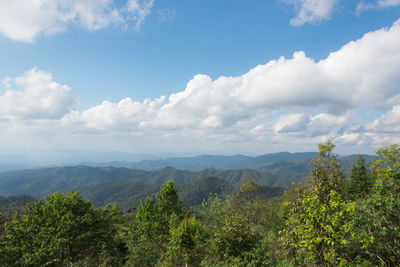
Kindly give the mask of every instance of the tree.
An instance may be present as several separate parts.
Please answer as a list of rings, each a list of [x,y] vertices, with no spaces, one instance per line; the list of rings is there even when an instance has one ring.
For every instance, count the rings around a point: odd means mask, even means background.
[[[70,192],[66,194],[55,193],[46,197],[44,201],[39,201],[28,203],[25,212],[25,216],[16,215],[11,222],[7,223],[5,227],[5,233],[0,240],[0,261],[6,266],[40,266],[49,265],[56,266],[76,264],[81,265],[98,265],[105,264],[117,266],[121,264],[118,252],[117,227],[120,216],[120,210],[114,205],[110,205],[102,209],[95,209],[90,201],[83,200],[78,192]]]
[[[362,210],[359,225],[373,238],[373,242],[364,248],[364,255],[373,264],[385,266],[400,266],[400,149],[399,145],[392,145],[388,147],[379,149],[377,152],[379,158],[372,163],[371,171],[375,181],[370,195],[366,200],[359,203]]]
[[[258,198],[258,192],[261,187],[250,178],[241,184],[236,194],[225,198],[211,197],[207,202],[203,204],[203,209],[201,213],[201,218],[210,235],[207,254],[201,264],[205,266],[261,266],[272,263],[273,255],[269,255],[266,250],[270,246],[271,238],[271,234],[274,229],[270,223],[271,220],[275,221],[275,215],[268,212],[272,210],[267,201]]]
[[[350,179],[347,186],[347,192],[349,196],[353,199],[362,198],[368,195],[372,187],[372,180],[369,174],[366,166],[364,157],[362,155],[358,155],[357,162],[352,164],[352,167],[349,174]]]
[[[170,227],[169,223],[172,215],[181,221],[188,213],[179,199],[178,194],[173,181],[169,180],[167,183],[161,186],[160,193],[156,195],[156,200],[150,197],[146,198],[145,203],[142,202],[138,208],[134,224],[132,226],[129,232],[127,243],[130,254],[129,255],[129,263],[136,266],[155,266],[167,249],[170,235]]]
[[[281,232],[281,243],[285,251],[286,256],[294,265],[315,264],[319,266],[342,266],[362,260],[357,257],[358,252],[357,248],[367,245],[372,241],[365,232],[361,231],[357,226],[357,206],[355,202],[345,200],[342,195],[343,189],[343,173],[340,167],[340,163],[332,152],[335,145],[328,141],[326,144],[320,144],[318,157],[313,160],[313,166],[310,175],[303,188],[301,186],[298,195],[293,201],[284,203],[285,216],[286,218],[285,227]]]
[[[208,234],[205,229],[200,223],[200,222],[193,217],[187,217],[180,221],[176,216],[171,216],[170,225],[170,240],[166,252],[163,254],[160,266],[199,266],[205,255],[206,245],[208,238]]]
[[[281,232],[282,236],[281,241],[283,247],[287,250],[286,254],[291,260],[294,265],[315,264],[319,266],[346,266],[352,263],[360,263],[364,260],[357,256],[359,252],[359,248],[372,242],[369,236],[359,228],[357,224],[358,220],[357,203],[345,200],[338,192],[332,190],[327,197],[330,200],[327,202],[319,198],[317,192],[303,196],[300,200],[293,203],[287,203],[289,211],[287,215],[286,225],[285,229]]]
[[[340,162],[337,158],[336,154],[332,153],[335,146],[331,141],[328,141],[324,144],[318,144],[319,149],[318,156],[312,160],[312,167],[309,178],[308,176],[307,182],[310,184],[306,186],[312,191],[314,191],[314,188],[318,188],[317,193],[320,199],[327,202],[329,201],[328,196],[332,190],[341,193],[343,192],[344,178],[343,169],[342,171]]]

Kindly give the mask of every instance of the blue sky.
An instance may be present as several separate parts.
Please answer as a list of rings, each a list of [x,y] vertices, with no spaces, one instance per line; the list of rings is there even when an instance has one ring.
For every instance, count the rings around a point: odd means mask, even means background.
[[[342,153],[374,152],[379,147],[400,141],[400,0],[347,1],[341,0],[236,0],[232,1],[84,0],[78,1],[56,0],[50,1],[17,0],[0,2],[0,96],[0,146],[3,150],[24,149],[76,149],[146,153],[229,154],[234,153],[257,154],[278,151],[315,151],[317,143],[329,139],[335,142]]]

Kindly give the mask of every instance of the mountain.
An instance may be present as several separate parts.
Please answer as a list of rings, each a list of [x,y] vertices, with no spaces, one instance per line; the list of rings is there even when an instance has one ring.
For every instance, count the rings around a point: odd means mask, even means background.
[[[32,150],[0,151],[0,172],[33,168],[39,168],[61,166],[72,165],[76,165],[77,162],[110,162],[114,161],[117,162],[121,161],[132,162],[136,162],[145,159],[153,159],[160,158],[161,155],[151,155],[134,153],[118,152],[87,151],[66,150]]]
[[[207,177],[200,178],[188,184],[182,184],[177,187],[179,194],[180,198],[184,201],[185,205],[192,206],[200,205],[203,201],[207,200],[210,194],[216,194],[219,196],[224,196],[232,194],[235,192],[235,187],[228,182],[213,176],[205,176]]]
[[[292,181],[284,180],[288,177],[278,177],[277,175],[267,172],[248,169],[225,170],[207,169],[197,172],[186,171],[168,167],[155,171],[146,171],[133,169],[110,167],[71,166],[65,167],[43,168],[0,173],[0,195],[14,195],[25,194],[37,197],[43,197],[55,191],[65,191],[105,183],[109,183],[131,181],[160,185],[172,178],[177,185],[182,184],[189,183],[199,178],[210,176],[217,177],[234,185],[237,185],[242,182],[248,177],[254,178],[258,183],[269,186],[287,186]]]
[[[153,196],[160,191],[160,185],[151,185],[135,181],[127,181],[125,182],[104,183],[85,187],[77,189],[85,199],[91,200],[96,207],[102,207],[108,204],[108,203],[117,202],[121,209],[121,210],[126,211],[130,208],[136,208],[140,203],[140,201],[144,201],[147,196]],[[216,177],[209,176],[197,179],[189,183],[177,185],[177,188],[180,199],[188,206],[196,206],[207,200],[210,195],[227,196],[235,193],[237,188],[230,183]],[[258,195],[265,199],[280,195],[283,193],[283,188],[261,186]]]
[[[160,185],[151,184],[135,181],[125,181],[121,182],[108,182],[77,188],[76,189],[81,194],[84,199],[91,200],[96,207],[103,207],[110,203],[117,202],[121,210],[125,212],[131,208],[135,208],[140,205],[140,201],[144,201],[149,196],[153,196],[160,191]],[[206,201],[210,195],[226,196],[234,193],[238,189],[230,183],[216,177],[208,176],[193,181],[189,183],[178,185],[177,188],[180,198],[186,206],[194,206],[201,205],[203,201]],[[7,217],[11,217],[15,212],[22,213],[28,201],[35,201],[35,198],[24,195],[19,196],[10,196],[8,197],[0,196],[0,212]],[[260,197],[267,199],[279,195],[283,193],[283,188],[278,188],[272,187],[262,186],[258,193]]]
[[[139,206],[140,202],[144,200],[148,196],[154,195],[156,193],[160,191],[160,185],[146,184],[142,182],[134,181],[126,181],[122,182],[108,182],[79,188],[75,189],[80,192],[80,193],[84,199],[91,200],[96,207],[105,207],[108,203],[117,202],[121,210],[125,211],[130,208]]]
[[[76,189],[78,190],[85,199],[93,201],[94,205],[98,207],[102,207],[112,202],[117,202],[122,210],[125,211],[133,207],[137,207],[140,203],[140,201],[144,201],[147,196],[153,196],[160,191],[160,185],[148,184],[135,181],[126,181],[124,182],[103,183]],[[215,177],[203,177],[190,183],[178,185],[177,187],[180,197],[186,205],[192,206],[201,204],[203,200],[206,200],[210,194],[227,195],[231,194],[236,190],[233,186],[227,182]]]
[[[318,153],[312,152],[297,153],[281,152],[278,153],[272,153],[253,157],[242,155],[227,156],[217,155],[204,155],[193,157],[175,157],[159,160],[143,160],[138,162],[120,161],[105,162],[101,163],[89,162],[85,162],[86,165],[97,167],[111,166],[122,167],[152,171],[167,167],[171,167],[182,170],[198,171],[209,168],[222,169],[256,169],[261,170],[266,164],[281,160],[301,160],[310,159]]]
[[[310,153],[290,153],[284,152],[256,157],[251,160],[245,156],[234,156],[238,162],[236,166],[247,166],[244,164],[258,164],[258,169],[243,168],[229,169],[221,169],[209,168],[198,171],[181,170],[171,167],[167,167],[154,171],[150,171],[120,167],[103,167],[75,166],[44,168],[5,172],[0,174],[0,194],[5,196],[26,194],[36,197],[42,197],[50,193],[57,191],[64,191],[105,183],[132,181],[141,182],[147,184],[164,184],[168,179],[173,179],[177,185],[182,184],[187,184],[197,179],[209,176],[217,177],[235,186],[244,181],[248,177],[252,177],[257,183],[268,186],[277,187],[288,187],[293,182],[298,182],[308,175],[310,168]],[[352,162],[357,161],[357,154],[340,158],[345,171],[349,172]],[[365,155],[367,162],[377,157]],[[290,160],[281,159],[286,157]],[[225,160],[221,160],[220,163],[225,162]]]

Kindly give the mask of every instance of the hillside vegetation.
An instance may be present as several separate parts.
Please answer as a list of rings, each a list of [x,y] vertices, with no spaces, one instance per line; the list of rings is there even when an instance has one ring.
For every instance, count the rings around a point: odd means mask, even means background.
[[[54,193],[34,202],[28,202],[23,215],[18,215],[9,220],[0,215],[0,219],[7,222],[0,227],[0,261],[3,266],[305,266],[400,266],[400,145],[394,145],[378,150],[377,159],[369,163],[360,155],[352,165],[347,180],[339,159],[333,152],[335,145],[328,142],[319,146],[319,154],[311,161],[311,169],[304,182],[292,185],[283,195],[272,197],[277,190],[261,186],[253,179],[247,179],[234,188],[225,181],[214,177],[207,177],[195,181],[190,185],[176,185],[172,179],[161,185],[159,192],[151,193],[138,207],[123,215],[114,203],[97,209],[91,201],[85,201],[78,192]],[[214,187],[219,195],[211,195],[193,210],[179,198],[179,190],[184,190],[187,197],[197,195],[199,199],[188,199],[195,203]],[[129,187],[128,181],[121,181],[121,186]],[[121,189],[117,186],[114,195]]]

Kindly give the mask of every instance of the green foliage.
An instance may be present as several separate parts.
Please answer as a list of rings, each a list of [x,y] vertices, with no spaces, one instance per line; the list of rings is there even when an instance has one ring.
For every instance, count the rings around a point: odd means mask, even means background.
[[[156,200],[150,197],[146,198],[145,202],[140,205],[137,211],[135,221],[131,228],[127,242],[127,245],[130,253],[129,258],[129,263],[135,266],[155,266],[163,254],[167,249],[170,233],[170,228],[169,223],[172,215],[180,220],[181,220],[188,214],[182,203],[179,199],[178,194],[173,181],[169,180],[166,184],[162,185],[160,193],[156,196]]]
[[[383,179],[387,178],[391,171],[392,172],[398,172],[400,169],[400,146],[397,144],[393,144],[388,147],[382,148],[377,151],[378,159],[373,162],[371,168],[373,175],[377,177],[375,178]]]
[[[4,231],[4,225],[7,220],[6,216],[1,213],[0,214],[0,236],[3,235]]]
[[[259,239],[259,237],[255,231],[254,226],[248,223],[248,218],[241,214],[234,214],[224,219],[224,224],[222,228],[217,230],[214,234],[214,238],[213,242],[215,249],[215,253],[219,254],[223,258],[236,257],[240,257],[242,253],[251,250],[256,244]]]
[[[208,234],[203,226],[193,217],[189,217],[184,219],[179,222],[179,218],[172,216],[170,222],[170,241],[166,251],[160,264],[160,266],[199,266],[205,255],[206,245],[208,238]]]
[[[319,149],[318,156],[312,160],[312,169],[309,177],[307,182],[309,183],[308,188],[314,191],[322,201],[329,202],[328,196],[332,190],[341,193],[343,192],[344,176],[341,166],[340,162],[337,157],[333,152],[335,145],[329,141],[327,143],[318,145]],[[318,188],[319,189],[315,192],[314,188]]]
[[[350,173],[350,181],[348,185],[348,192],[352,200],[346,200],[342,194],[341,185],[341,173],[332,151],[333,145],[328,143],[320,146],[319,156],[314,162],[314,168],[311,172],[310,179],[305,185],[296,188],[297,194],[293,194],[290,200],[285,203],[284,210],[286,217],[286,226],[281,232],[281,244],[283,257],[289,258],[292,265],[346,266],[352,265],[373,266],[400,266],[400,149],[398,145],[394,145],[378,150],[378,159],[372,163],[371,172],[367,171],[364,160],[360,157]]]
[[[178,192],[173,181],[169,179],[162,187],[161,185],[161,190],[160,192],[156,197],[159,211],[169,219],[169,217],[173,214],[174,214],[181,218],[183,217],[185,213],[184,209],[183,202],[179,199]]]
[[[171,180],[162,185],[158,194],[146,198],[137,209],[131,209],[129,213],[122,215],[117,207],[110,205],[103,209],[95,209],[92,203],[83,200],[78,193],[56,194],[48,196],[45,200],[27,204],[26,215],[17,215],[0,230],[0,266],[120,266],[124,264],[128,266],[263,266],[400,266],[400,147],[395,145],[377,150],[378,156],[368,171],[363,157],[359,156],[349,173],[350,179],[346,185],[341,164],[333,152],[335,144],[328,142],[319,146],[318,156],[312,160],[310,173],[304,183],[292,185],[283,196],[275,196],[282,191],[278,188],[270,188],[257,184],[261,176],[248,170],[226,171],[224,178],[229,181],[242,182],[236,193],[229,195],[223,193],[234,189],[228,182],[212,177],[206,177],[192,184],[177,186],[183,196],[198,202],[211,192],[211,196],[198,210],[197,217],[192,216],[179,197],[175,183]],[[100,188],[117,196],[120,189],[125,187],[121,194],[123,198],[135,198],[147,187],[143,183],[124,181],[113,186],[104,183]],[[164,172],[178,175],[178,181],[185,181],[197,175],[205,176],[217,170],[207,170],[195,174],[191,172],[179,172],[171,167],[153,174],[152,181],[165,180]],[[243,179],[245,173],[257,175],[256,179]],[[97,197],[105,204],[108,198],[100,193]],[[6,216],[2,216],[0,211],[0,223],[8,220]],[[0,205],[10,199],[0,197]],[[130,173],[125,170],[118,170],[125,174]],[[150,194],[159,189],[152,188]]]
[[[358,154],[357,162],[352,164],[352,167],[349,174],[350,179],[347,185],[347,192],[349,196],[353,199],[362,198],[368,195],[372,187],[373,182],[369,174],[366,166],[364,157]]]
[[[263,266],[263,263],[269,263],[274,262],[274,257],[273,253],[268,253],[265,249],[272,247],[273,239],[267,237],[274,233],[275,229],[271,222],[278,222],[276,211],[276,206],[270,204],[271,202],[258,198],[257,194],[261,187],[251,179],[247,179],[247,181],[241,185],[236,194],[226,198],[212,197],[204,204],[201,213],[202,221],[207,228],[211,237],[209,241],[207,254],[201,265],[206,266]]]
[[[370,262],[377,265],[390,266],[400,266],[400,149],[398,145],[392,145],[389,147],[380,149],[377,153],[379,157],[372,165],[372,172],[376,178],[372,191],[368,199],[360,203],[362,210],[360,224],[364,230],[373,238],[374,242],[370,244],[363,251]]]
[[[284,208],[286,219],[285,227],[281,232],[281,243],[284,249],[284,255],[295,265],[312,264],[334,266],[346,266],[350,261],[353,262],[356,258],[357,253],[352,248],[367,244],[370,240],[367,235],[358,230],[356,226],[357,220],[357,206],[355,202],[345,200],[342,195],[343,189],[343,174],[340,167],[340,163],[332,152],[335,145],[328,141],[326,144],[320,144],[318,157],[313,160],[313,167],[309,179],[305,185],[301,187],[297,187],[297,193],[291,201],[284,204]]]
[[[308,194],[298,201],[292,204],[286,203],[286,205],[291,205],[285,229],[282,232],[282,244],[289,250],[294,249],[290,254],[294,263],[314,263],[318,265],[345,266],[356,259],[357,253],[353,248],[368,245],[371,241],[368,235],[357,229],[357,206],[355,202],[344,200],[339,193],[333,190],[328,195],[329,202],[322,201],[318,196],[318,188],[314,188],[315,194]]]
[[[44,201],[40,201],[28,203],[25,212],[25,216],[16,215],[11,222],[6,224],[5,233],[0,240],[0,261],[6,266],[63,266],[76,264],[85,265],[93,265],[110,264],[117,266],[121,263],[117,248],[118,242],[116,238],[118,221],[120,217],[120,213],[117,207],[110,205],[103,209],[95,209],[91,202],[84,201],[78,193],[71,192],[66,194],[55,193],[46,197]]]
[[[229,183],[223,180],[216,177],[209,176],[202,178],[198,179],[188,184],[179,185],[177,188],[179,192],[179,195],[183,201],[186,205],[191,206],[201,205],[203,201],[207,200],[210,194],[216,194],[220,196],[230,195],[235,191],[233,186]]]

